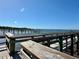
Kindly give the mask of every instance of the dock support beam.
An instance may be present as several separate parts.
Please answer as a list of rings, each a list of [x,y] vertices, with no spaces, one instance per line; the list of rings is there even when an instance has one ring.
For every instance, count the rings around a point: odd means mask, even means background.
[[[59,36],[59,39],[60,51],[63,52],[63,41],[62,36]]]

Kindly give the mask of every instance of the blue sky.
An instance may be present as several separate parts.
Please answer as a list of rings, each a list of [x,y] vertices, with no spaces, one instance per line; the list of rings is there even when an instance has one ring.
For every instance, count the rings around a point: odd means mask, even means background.
[[[21,27],[36,28],[51,29],[79,29],[79,0],[0,0],[0,25],[2,26],[6,26]]]

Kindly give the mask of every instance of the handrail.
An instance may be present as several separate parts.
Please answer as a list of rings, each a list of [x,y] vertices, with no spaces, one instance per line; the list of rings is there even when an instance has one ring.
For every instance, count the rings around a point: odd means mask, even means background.
[[[17,35],[19,36],[15,35],[12,37],[17,39],[20,38],[22,38],[33,37],[44,36],[51,35],[55,37],[62,36],[68,36],[74,34],[79,34],[79,33],[74,32],[76,33],[69,32],[67,33],[54,33],[42,34],[34,34],[22,35]]]
[[[73,41],[73,38],[75,35],[79,35],[79,33],[76,33],[76,32],[73,33],[73,32],[69,32],[69,33],[49,33],[49,34],[24,35],[24,36],[16,36],[10,33],[6,33],[6,44],[7,44],[7,46],[9,48],[10,54],[13,54],[15,52],[15,43],[20,41],[27,41],[27,40],[32,40],[38,42],[46,41],[47,43],[44,43],[46,46],[50,47],[50,44],[51,44],[51,40],[53,40],[53,39],[58,39],[57,42],[59,42],[60,50],[61,52],[63,52],[63,41],[65,39],[65,37],[70,37],[71,38],[71,55],[73,55],[73,52],[74,50],[73,50],[73,43],[74,41]],[[79,47],[78,44],[77,44],[78,47],[77,47],[77,51]],[[21,40],[15,40],[21,38]],[[79,37],[78,37],[79,38]],[[24,39],[24,40],[23,40]],[[56,41],[55,41],[56,42]],[[78,42],[77,43],[78,43]],[[78,52],[79,52],[79,51]]]

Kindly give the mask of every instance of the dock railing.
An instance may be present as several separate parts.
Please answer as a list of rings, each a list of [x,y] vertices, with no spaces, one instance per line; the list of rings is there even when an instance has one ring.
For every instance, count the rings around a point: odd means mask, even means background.
[[[68,51],[66,50],[70,47],[70,53],[73,57],[74,53],[75,52],[78,54],[79,54],[79,33],[73,33],[69,32],[71,33],[57,33],[45,34],[31,35],[18,36],[14,36],[14,35],[10,33],[6,33],[6,37],[5,35],[6,39],[6,44],[10,52],[10,54],[14,54],[15,52],[15,43],[17,42],[21,42],[29,40],[31,40],[39,43],[42,42],[42,44],[47,46],[50,47],[50,45],[55,43],[58,42],[59,44],[60,49],[59,49],[62,53],[64,50],[63,50],[64,46],[64,41],[63,43],[64,39],[66,41],[65,45],[65,49],[66,47],[65,51]],[[76,51],[75,51],[74,50],[74,45],[76,45],[76,49],[75,47]],[[67,40],[70,38],[70,41]],[[16,39],[20,39],[21,40],[16,40]],[[77,39],[74,38],[77,37]],[[70,46],[68,46],[69,44]]]

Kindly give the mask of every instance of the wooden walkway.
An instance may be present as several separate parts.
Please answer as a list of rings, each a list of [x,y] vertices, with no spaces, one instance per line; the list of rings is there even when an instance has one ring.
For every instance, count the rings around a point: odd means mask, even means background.
[[[31,59],[29,57],[25,58],[24,54],[22,50],[18,52],[17,51],[14,55],[10,56],[9,52],[6,46],[7,45],[0,45],[0,59],[28,59],[28,58]]]
[[[8,54],[7,50],[0,52],[0,59],[11,59],[10,55]]]
[[[50,59],[54,58],[67,59],[78,59],[76,58],[71,56],[64,53],[62,53],[56,50],[49,48],[38,43],[36,43],[32,41],[26,41],[28,42],[24,42],[21,44],[23,48],[24,46],[25,48],[25,50],[29,51],[27,50],[31,51],[29,53],[31,52],[32,53],[38,57],[39,58],[35,58],[37,59],[41,58],[39,59],[45,59],[49,58]],[[32,59],[28,57],[27,54],[24,53],[22,48],[20,51],[20,52],[15,53],[13,56],[10,56],[8,51],[5,45],[1,45],[3,46],[0,46],[0,59]],[[27,48],[27,49],[26,50],[26,48]]]
[[[19,52],[16,53],[12,56],[10,56],[9,52],[6,46],[7,45],[1,45],[0,48],[0,59],[23,59],[21,57],[21,53]]]
[[[5,45],[1,45],[0,48],[0,59],[11,59],[9,54]]]
[[[56,58],[56,54],[60,59],[62,58],[63,59],[76,59],[73,57],[75,54],[73,53],[76,52],[76,54],[78,57],[79,55],[77,55],[79,52],[79,33],[66,33],[52,34],[44,34],[40,35],[42,34],[38,35],[34,35],[26,36],[28,35],[24,36],[16,36],[10,33],[7,33],[5,37],[6,39],[6,45],[4,45],[0,46],[0,59],[28,59],[30,58],[26,57],[25,56],[29,55],[24,53],[24,52],[30,50],[29,53],[36,55],[33,57],[38,57],[35,59],[48,59],[49,56],[49,59],[53,59],[52,56],[54,57],[55,56]],[[15,43],[19,42],[28,41],[29,40],[33,40],[28,42],[31,42],[26,44],[26,43],[21,44],[23,49],[24,50],[20,50],[22,51],[16,53],[15,48]],[[52,46],[50,45],[53,44],[55,43],[58,48],[59,46],[59,49],[61,52],[58,51],[50,48],[48,48]],[[61,53],[65,51],[64,50],[63,48],[64,48],[68,49],[69,47],[70,53],[69,51],[70,55],[64,54],[66,53]],[[32,41],[38,42],[36,43],[34,43],[32,44]],[[75,51],[74,52],[74,47],[76,46],[75,50],[77,51]],[[17,39],[22,39],[20,40],[15,40]],[[77,38],[78,39],[75,38],[76,36]],[[42,43],[44,45],[41,45]],[[33,45],[34,46],[29,46],[32,45]],[[49,47],[46,47],[47,45]],[[65,52],[67,51],[66,49]],[[41,44],[39,44],[40,42]],[[7,48],[6,46],[7,44]],[[46,46],[44,46],[45,44]],[[69,46],[70,44],[70,48]],[[71,54],[72,56],[70,56]],[[47,57],[44,57],[45,56]]]

